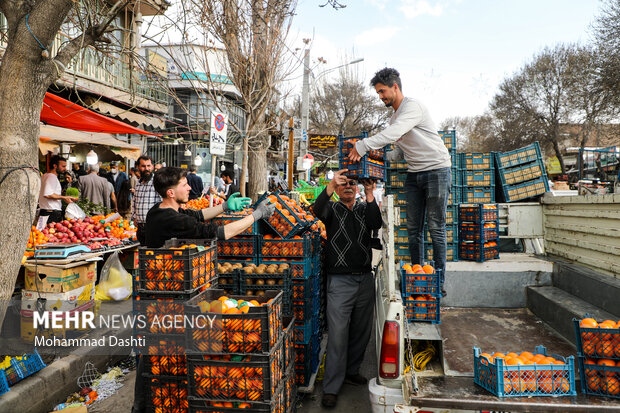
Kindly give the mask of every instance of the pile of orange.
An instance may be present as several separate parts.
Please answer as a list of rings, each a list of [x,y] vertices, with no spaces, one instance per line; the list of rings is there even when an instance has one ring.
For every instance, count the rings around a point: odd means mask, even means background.
[[[144,282],[144,289],[155,291],[179,291],[197,288],[209,283],[215,276],[215,250],[211,248],[201,251],[183,251],[197,249],[196,245],[192,244],[169,249],[175,250],[173,254],[155,254],[158,250],[149,250],[145,252],[146,257],[141,258],[144,262],[140,275],[141,283]],[[186,286],[186,281],[191,282],[191,286]]]
[[[304,247],[309,245],[311,247],[312,243],[305,240],[307,239],[299,235],[285,240],[278,236],[273,236],[268,234],[263,236],[263,239],[261,251],[264,256],[293,257],[309,257],[313,254],[310,248],[306,249]]]
[[[620,372],[615,372],[608,370],[603,371],[586,367],[584,372],[586,377],[586,386],[590,391],[603,393],[615,396],[620,395]],[[609,359],[599,359],[598,361],[589,358],[585,360],[585,365],[593,366],[620,367],[620,360],[616,361]]]
[[[181,205],[182,209],[187,209],[187,208],[199,210],[211,207],[210,206],[210,195],[206,195],[206,196],[196,199],[191,200],[186,203]],[[223,199],[216,195],[214,197],[213,204],[214,206],[219,205],[223,203]]]
[[[27,243],[26,250],[24,253],[24,257],[30,257],[34,256],[34,251],[30,250],[40,245],[44,244],[48,242],[48,238],[40,231],[34,226],[32,226],[28,241]]]
[[[506,354],[498,352],[493,354],[485,353],[480,353],[480,362],[486,365],[493,364],[497,362],[507,366],[509,370],[504,372],[504,394],[536,392],[559,394],[564,394],[570,392],[569,371],[561,367],[552,367],[555,366],[564,366],[565,362],[540,354],[533,354],[526,351],[519,354],[512,352]],[[541,366],[534,369],[521,370],[518,366]],[[481,376],[481,380],[488,380],[494,382],[494,377],[484,377],[482,373]],[[481,373],[487,370],[482,369]],[[518,368],[510,368],[514,366]]]
[[[150,404],[154,405],[154,411],[158,412],[177,413],[187,412],[189,407],[187,386],[185,382],[161,381],[155,378],[152,378],[147,393],[150,399]]]
[[[616,322],[612,320],[606,320],[600,323],[591,318],[584,318],[579,322],[580,327],[589,330],[585,331],[581,331],[581,337],[583,354],[588,356],[605,358],[620,357],[620,321]],[[593,331],[590,329],[597,329],[597,331]]]

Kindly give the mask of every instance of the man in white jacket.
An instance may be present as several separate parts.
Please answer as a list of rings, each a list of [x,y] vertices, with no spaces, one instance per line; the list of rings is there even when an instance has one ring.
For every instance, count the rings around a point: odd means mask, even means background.
[[[426,217],[433,246],[433,256],[436,268],[442,269],[442,292],[445,296],[443,281],[445,270],[447,244],[446,239],[446,210],[450,193],[451,181],[451,160],[449,152],[437,132],[437,128],[424,105],[415,99],[404,97],[399,72],[391,68],[384,68],[376,73],[371,82],[380,98],[387,107],[392,107],[395,111],[390,120],[390,125],[381,132],[357,142],[349,154],[349,159],[357,163],[368,151],[382,148],[390,144],[394,144],[394,150],[387,153],[387,159],[391,161],[405,160],[409,166],[405,187],[407,199],[407,223],[410,253],[413,264],[423,264],[424,256],[423,229]]]

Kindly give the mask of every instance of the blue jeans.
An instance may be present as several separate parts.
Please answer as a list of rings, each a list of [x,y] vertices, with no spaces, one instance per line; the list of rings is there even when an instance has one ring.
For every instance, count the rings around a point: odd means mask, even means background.
[[[427,218],[428,225],[433,247],[433,259],[435,263],[435,268],[442,270],[441,281],[443,285],[445,273],[447,246],[446,235],[446,211],[451,188],[451,168],[447,167],[429,171],[417,172],[409,172],[406,179],[405,188],[407,203],[407,225],[409,241],[409,247],[412,264],[423,264],[424,258],[424,245],[423,234],[425,218]]]

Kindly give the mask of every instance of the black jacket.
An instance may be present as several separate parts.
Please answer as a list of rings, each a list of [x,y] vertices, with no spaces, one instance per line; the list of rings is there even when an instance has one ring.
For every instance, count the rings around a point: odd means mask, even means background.
[[[345,274],[371,272],[372,252],[370,245],[371,230],[382,228],[382,222],[380,210],[375,201],[369,203],[357,201],[351,210],[341,202],[330,201],[326,188],[318,197],[314,205],[315,215],[325,223],[327,234],[327,274]]]
[[[179,209],[178,212],[171,208],[160,208],[160,203],[156,203],[149,211],[146,218],[145,228],[146,246],[150,248],[162,248],[165,242],[171,238],[186,239],[224,239],[224,226],[220,227],[213,223],[205,223],[203,215],[201,211],[190,209]]]

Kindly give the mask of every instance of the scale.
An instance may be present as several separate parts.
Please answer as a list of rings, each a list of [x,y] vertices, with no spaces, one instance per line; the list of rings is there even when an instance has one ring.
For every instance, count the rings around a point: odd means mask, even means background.
[[[35,259],[42,258],[40,259],[51,258],[59,258],[63,259],[73,255],[78,255],[85,252],[92,252],[89,248],[83,245],[49,244],[45,244],[38,247],[42,249],[36,249],[34,257]]]

